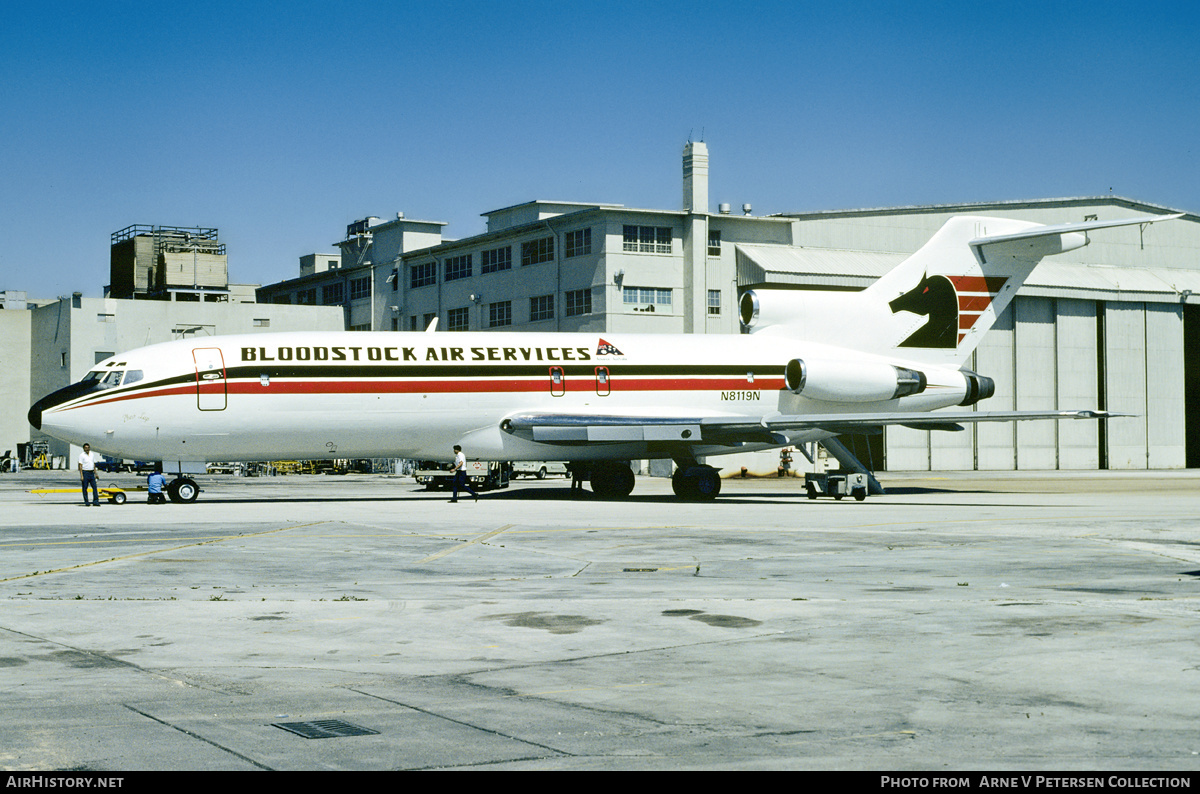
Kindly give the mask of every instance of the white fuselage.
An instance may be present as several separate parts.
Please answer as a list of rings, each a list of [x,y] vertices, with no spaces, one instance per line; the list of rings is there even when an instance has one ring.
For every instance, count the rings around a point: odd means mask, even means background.
[[[834,363],[830,372],[885,365],[911,366],[903,361],[799,341],[784,335],[695,336],[617,334],[300,332],[189,339],[142,348],[105,360],[88,375],[94,387],[75,397],[82,384],[54,393],[35,406],[43,430],[50,435],[126,459],[195,461],[397,457],[448,460],[452,444],[461,444],[475,460],[617,460],[655,456],[648,444],[623,442],[565,445],[537,442],[501,430],[502,420],[515,413],[639,417],[741,417],[893,411],[925,411],[955,405],[964,398],[964,380],[959,370],[917,364],[929,380],[923,393],[896,399],[858,398],[855,383],[833,383],[834,400],[816,400],[785,389],[784,368],[795,357]],[[694,455],[712,455],[776,445],[693,445]],[[811,430],[787,436],[787,444],[829,437],[829,432]]]

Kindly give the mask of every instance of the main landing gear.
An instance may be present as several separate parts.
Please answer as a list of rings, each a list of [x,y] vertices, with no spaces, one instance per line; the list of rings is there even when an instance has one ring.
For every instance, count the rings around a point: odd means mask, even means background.
[[[635,486],[635,477],[628,464],[623,462],[601,462],[590,464],[590,475],[591,489],[598,497],[608,499],[621,499],[629,496]]]
[[[591,489],[596,496],[603,499],[624,499],[630,495],[635,485],[635,477],[627,462],[572,462],[570,467],[573,474],[590,480]],[[721,491],[720,470],[714,467],[698,463],[694,459],[676,460],[677,469],[672,477],[672,487],[677,497],[686,501],[702,502],[714,500]]]
[[[693,463],[689,466],[679,466],[672,476],[672,488],[677,497],[686,501],[711,501],[719,495],[721,488],[721,479],[719,475],[719,469],[706,465]]]

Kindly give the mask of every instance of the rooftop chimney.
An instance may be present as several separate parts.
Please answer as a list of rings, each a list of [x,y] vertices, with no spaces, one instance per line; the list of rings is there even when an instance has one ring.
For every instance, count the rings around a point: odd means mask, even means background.
[[[687,142],[683,152],[683,210],[690,212],[706,213],[708,209],[708,152],[705,142]]]

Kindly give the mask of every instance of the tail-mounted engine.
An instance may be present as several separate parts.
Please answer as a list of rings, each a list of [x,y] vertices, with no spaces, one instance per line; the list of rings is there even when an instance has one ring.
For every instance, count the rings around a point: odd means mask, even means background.
[[[962,374],[966,382],[966,391],[963,401],[958,405],[966,406],[973,405],[981,400],[993,396],[995,392],[995,383],[993,379],[968,370],[961,370]]]
[[[785,366],[785,385],[792,393],[813,399],[832,402],[879,402],[922,393],[926,388],[927,380],[924,372],[883,363],[793,359]]]

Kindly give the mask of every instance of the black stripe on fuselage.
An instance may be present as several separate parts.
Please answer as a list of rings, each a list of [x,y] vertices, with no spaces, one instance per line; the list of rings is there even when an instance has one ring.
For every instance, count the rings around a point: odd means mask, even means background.
[[[597,367],[605,367],[612,376],[661,377],[744,377],[749,373],[783,375],[780,366],[760,367],[741,365],[632,365],[616,362],[606,362],[579,364],[552,362],[511,364],[470,362],[461,364],[402,365],[283,365],[268,363],[237,365],[226,370],[228,379],[255,379],[265,374],[271,377],[304,379],[321,378],[410,378],[545,377],[550,367],[561,368],[565,375],[594,375]]]
[[[607,367],[610,377],[673,378],[702,377],[745,377],[748,373],[769,374],[778,366],[760,367],[741,365],[632,365],[621,362],[554,363],[544,362],[537,364],[486,363],[394,365],[378,364],[281,364],[270,362],[232,366],[226,370],[226,380],[258,380],[264,375],[272,379],[299,380],[326,379],[343,379],[504,378],[546,378],[550,367],[558,367],[567,376],[594,377],[597,367]],[[193,371],[154,381],[142,381],[128,387],[107,388],[92,392],[79,401],[80,405],[143,393],[178,385],[193,385],[197,378]],[[55,403],[60,405],[78,396],[73,394]],[[43,405],[47,409],[55,406]]]

